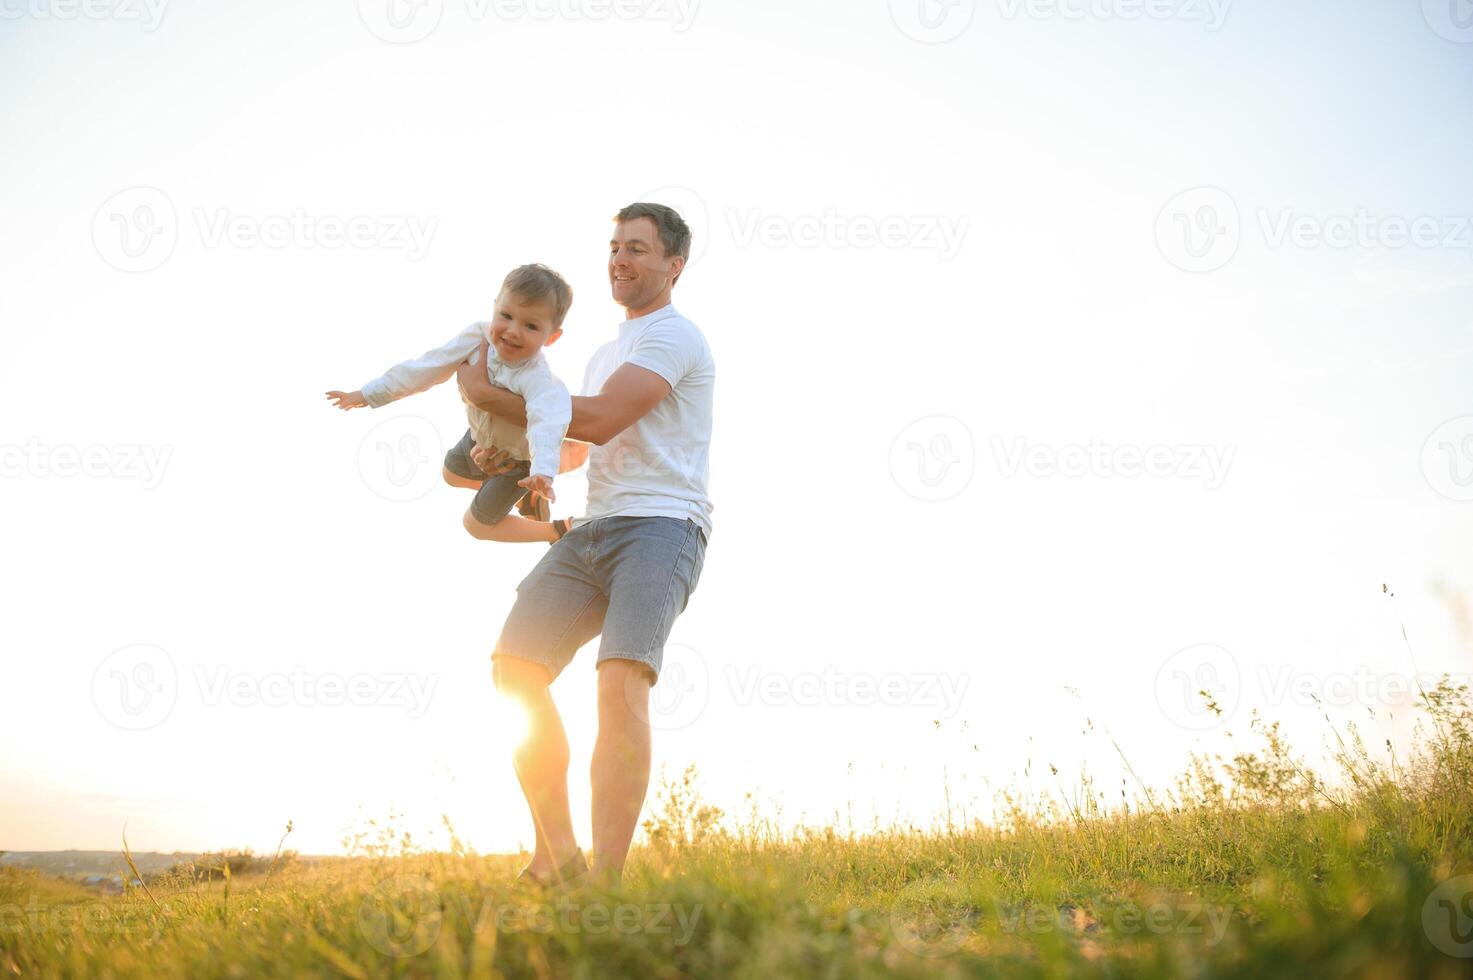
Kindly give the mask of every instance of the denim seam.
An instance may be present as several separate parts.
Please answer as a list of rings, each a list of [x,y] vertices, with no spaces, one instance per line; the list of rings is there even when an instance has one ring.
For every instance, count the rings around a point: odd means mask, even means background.
[[[553,656],[555,656],[561,648],[573,625],[580,621],[583,613],[589,608],[599,593],[594,594],[589,596],[584,605],[577,613],[566,622],[564,627],[554,644]]]
[[[668,616],[669,602],[678,572],[679,563],[686,555],[689,546],[692,530],[697,526],[687,519],[686,533],[681,550],[673,564],[670,578],[661,608],[661,615],[657,623],[653,635],[659,635],[663,630],[665,621]],[[654,650],[652,648],[646,651],[645,655],[653,658]]]

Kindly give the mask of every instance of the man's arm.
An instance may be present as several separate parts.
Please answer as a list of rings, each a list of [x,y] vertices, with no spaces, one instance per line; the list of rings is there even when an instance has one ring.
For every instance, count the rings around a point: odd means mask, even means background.
[[[627,363],[614,370],[597,396],[576,396],[572,398],[572,421],[568,430],[568,437],[600,445],[606,444],[650,411],[672,391],[670,384],[652,370]]]
[[[597,396],[573,396],[572,401],[572,419],[566,434],[569,439],[604,445],[654,408],[671,390],[671,386],[658,373],[626,362],[613,372]],[[458,372],[460,385],[467,400],[484,411],[518,425],[526,426],[525,402],[520,396],[491,384],[484,373],[469,365],[462,365]]]

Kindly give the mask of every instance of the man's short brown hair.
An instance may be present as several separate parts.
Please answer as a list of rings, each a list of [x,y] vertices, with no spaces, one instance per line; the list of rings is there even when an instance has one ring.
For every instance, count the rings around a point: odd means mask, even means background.
[[[623,222],[642,218],[650,218],[657,230],[666,257],[678,256],[689,261],[692,233],[686,222],[676,210],[664,205],[646,202],[638,202],[629,205],[620,210],[613,220]]]
[[[502,284],[502,291],[511,293],[523,301],[546,304],[553,309],[553,328],[560,329],[573,301],[572,287],[556,272],[543,264],[534,263],[520,266],[509,273]]]

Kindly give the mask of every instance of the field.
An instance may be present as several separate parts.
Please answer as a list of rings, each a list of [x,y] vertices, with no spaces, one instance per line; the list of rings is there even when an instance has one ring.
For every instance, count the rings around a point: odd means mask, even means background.
[[[1199,758],[1170,790],[1139,789],[1134,799],[1110,807],[1087,781],[1068,799],[1002,799],[996,821],[932,832],[909,830],[853,836],[822,828],[781,836],[757,819],[736,827],[701,802],[693,774],[661,788],[622,887],[615,892],[583,888],[545,896],[513,886],[518,858],[477,856],[456,843],[449,853],[420,853],[389,831],[359,843],[357,856],[317,863],[260,859],[229,875],[230,863],[143,877],[147,885],[114,897],[13,867],[0,872],[0,974],[19,976],[175,977],[340,976],[363,977],[728,977],[1234,976],[1473,977],[1473,711],[1467,690],[1445,684],[1424,694],[1421,734],[1405,760],[1368,751],[1353,729],[1340,733],[1339,773],[1306,772],[1273,726],[1254,720],[1257,750],[1230,758]]]

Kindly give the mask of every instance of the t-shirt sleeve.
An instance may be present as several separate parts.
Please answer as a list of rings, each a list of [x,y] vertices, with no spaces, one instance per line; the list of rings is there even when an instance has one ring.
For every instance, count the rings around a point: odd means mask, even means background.
[[[661,377],[673,388],[687,375],[699,366],[705,355],[705,348],[698,331],[690,324],[676,321],[656,324],[648,329],[636,342],[625,363],[634,364],[652,371]]]

